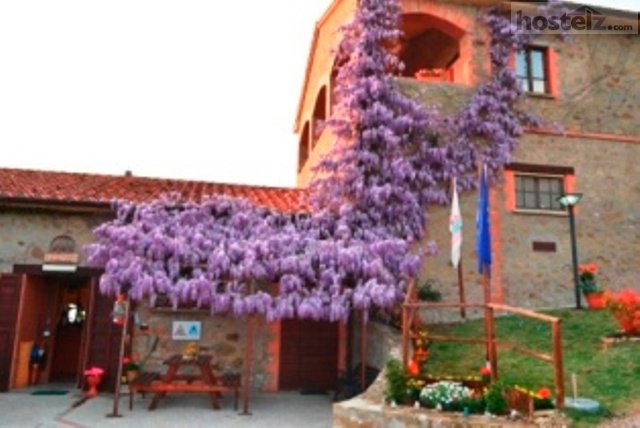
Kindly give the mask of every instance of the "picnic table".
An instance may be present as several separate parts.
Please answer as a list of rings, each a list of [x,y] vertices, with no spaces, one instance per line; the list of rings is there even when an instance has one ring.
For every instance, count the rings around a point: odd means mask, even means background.
[[[135,392],[149,392],[154,394],[149,406],[149,410],[154,410],[162,398],[169,392],[198,392],[208,394],[213,408],[220,410],[219,399],[224,391],[234,391],[234,408],[237,409],[240,384],[240,375],[224,376],[216,376],[213,369],[211,355],[200,355],[193,358],[186,358],[178,354],[170,357],[163,362],[168,368],[165,376],[157,373],[144,373],[137,379],[129,385],[131,393],[130,408],[132,407],[132,397]],[[196,373],[184,374],[179,373],[183,367],[197,367]]]

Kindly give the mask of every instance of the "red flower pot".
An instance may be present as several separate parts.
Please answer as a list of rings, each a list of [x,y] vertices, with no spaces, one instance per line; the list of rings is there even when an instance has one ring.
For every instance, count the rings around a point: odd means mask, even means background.
[[[102,380],[104,373],[104,369],[97,367],[92,367],[84,371],[86,383],[88,387],[86,394],[89,398],[97,396],[98,393],[97,388],[100,384]]]
[[[603,297],[604,292],[595,292],[593,293],[585,294],[584,296],[590,309],[602,309],[605,307],[605,303]]]
[[[87,397],[93,397],[97,396],[98,393],[97,388],[101,382],[102,378],[102,376],[96,375],[87,375],[86,378],[86,383],[88,387],[86,394]]]

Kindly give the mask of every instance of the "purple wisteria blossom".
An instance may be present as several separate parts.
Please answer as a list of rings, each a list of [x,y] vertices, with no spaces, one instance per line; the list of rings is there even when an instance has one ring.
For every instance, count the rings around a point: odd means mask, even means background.
[[[486,20],[492,37],[491,50],[493,77],[479,88],[477,93],[458,115],[447,117],[433,107],[426,107],[402,93],[393,76],[401,65],[388,48],[401,36],[398,27],[400,8],[397,0],[360,0],[353,22],[346,26],[340,51],[345,57],[337,78],[337,108],[329,123],[338,143],[317,168],[318,178],[311,185],[312,212],[294,215],[270,211],[238,198],[212,197],[198,204],[183,201],[175,194],[147,204],[117,203],[116,218],[95,229],[96,243],[88,247],[91,264],[105,268],[99,285],[104,294],[126,293],[134,300],[149,299],[152,304],[159,295],[167,296],[175,308],[181,302],[191,302],[212,312],[236,315],[260,314],[271,320],[295,317],[345,321],[354,308],[367,312],[374,308],[390,309],[402,299],[408,282],[416,277],[423,258],[435,252],[433,243],[423,243],[429,205],[447,203],[450,178],[459,177],[463,188],[473,187],[477,162],[484,159],[495,172],[507,162],[522,130],[523,116],[515,107],[521,93],[514,75],[507,67],[507,58],[519,42],[508,30],[509,21],[494,12]]]

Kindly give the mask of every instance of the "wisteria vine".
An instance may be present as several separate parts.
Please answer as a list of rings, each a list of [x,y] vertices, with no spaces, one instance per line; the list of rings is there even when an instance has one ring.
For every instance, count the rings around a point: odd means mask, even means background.
[[[390,308],[402,298],[409,280],[416,277],[423,258],[435,251],[432,243],[421,244],[427,222],[428,205],[448,203],[448,182],[457,176],[463,189],[474,186],[477,161],[486,161],[495,172],[509,160],[526,118],[515,108],[521,94],[513,71],[507,67],[508,56],[519,43],[507,19],[494,12],[485,19],[491,34],[492,78],[482,86],[456,117],[446,117],[434,107],[426,107],[401,92],[393,75],[400,63],[386,46],[400,38],[398,0],[360,0],[353,22],[345,27],[341,52],[348,54],[337,78],[338,105],[330,124],[338,141],[330,154],[319,165],[310,190],[313,209],[311,213],[289,214],[267,210],[240,199],[214,196],[198,204],[185,201],[175,194],[150,203],[135,204],[121,201],[116,207],[116,218],[95,229],[96,242],[88,247],[89,262],[104,269],[100,284],[103,294],[127,293],[134,300],[150,299],[152,303],[160,295],[167,295],[175,308],[181,302],[192,302],[214,314],[230,312],[234,315],[261,314],[270,320],[294,317],[345,321],[353,309]]]

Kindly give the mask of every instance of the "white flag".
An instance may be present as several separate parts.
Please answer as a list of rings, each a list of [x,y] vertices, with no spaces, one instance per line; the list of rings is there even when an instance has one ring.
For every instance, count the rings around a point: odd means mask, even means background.
[[[454,267],[457,268],[460,261],[462,240],[462,227],[463,225],[459,205],[456,183],[456,178],[453,179],[452,194],[452,203],[449,227],[452,236],[451,245],[451,260]]]

